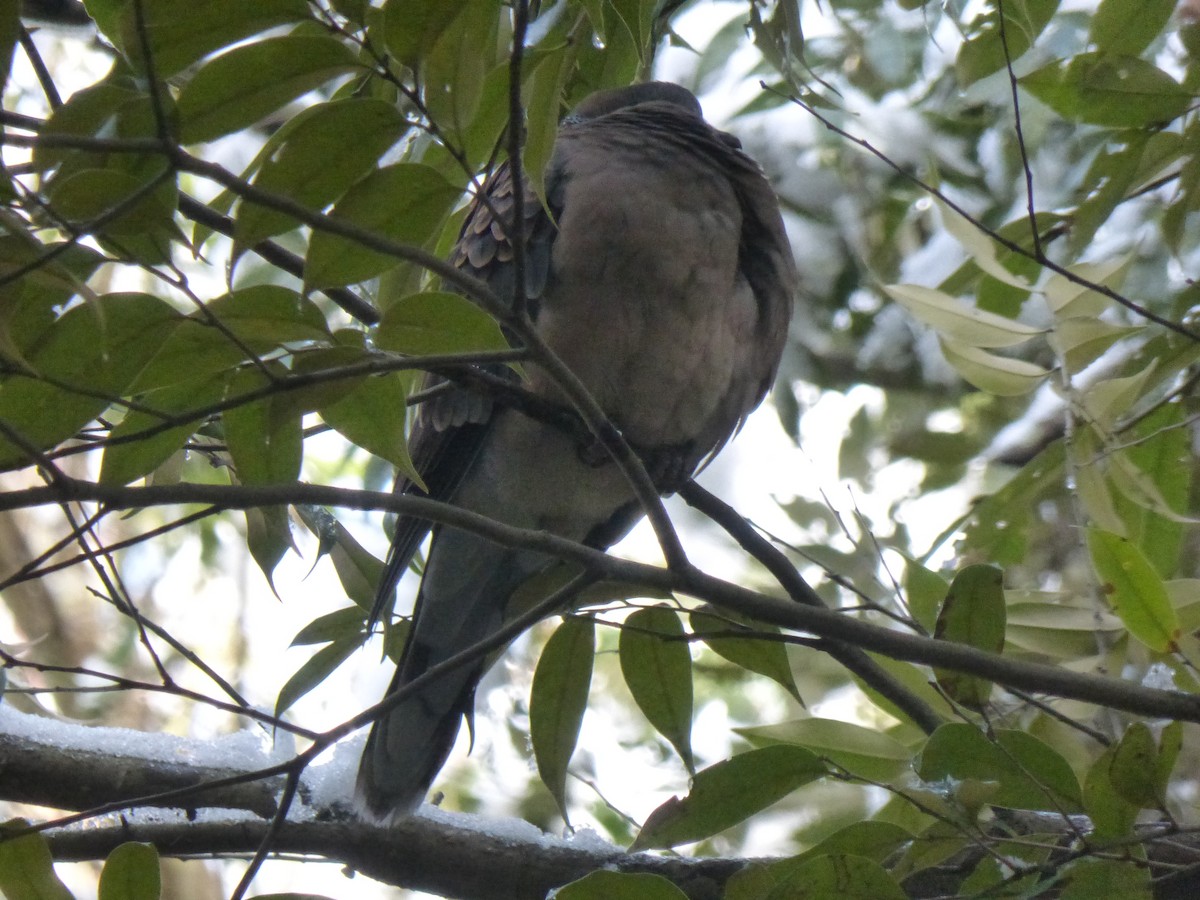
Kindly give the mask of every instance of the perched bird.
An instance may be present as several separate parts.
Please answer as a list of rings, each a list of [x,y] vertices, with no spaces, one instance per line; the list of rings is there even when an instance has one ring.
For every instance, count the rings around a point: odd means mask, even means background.
[[[656,82],[592,94],[564,119],[544,181],[548,212],[531,190],[524,190],[524,291],[538,334],[578,377],[642,459],[662,494],[675,491],[721,448],[765,395],[775,376],[790,317],[796,272],[775,195],[756,163],[741,150],[737,139],[706,124],[696,97],[678,85]],[[479,392],[457,387],[420,407],[409,446],[430,496],[515,526],[542,530],[604,550],[626,534],[643,513],[623,473],[606,456],[565,430]],[[506,602],[518,586],[553,560],[537,552],[506,548],[458,528],[435,525],[410,633],[389,695],[438,663],[492,635],[504,622]],[[455,741],[462,717],[470,714],[483,663],[457,669],[405,699],[376,722],[366,743],[356,784],[360,809],[377,820],[407,816],[421,802]],[[451,261],[505,298],[513,296],[513,181],[506,165],[489,179],[467,216]],[[430,527],[425,521],[400,519],[375,607],[378,614],[391,609],[395,586]],[[526,388],[549,401],[563,402],[543,370],[525,365]],[[425,494],[402,480],[396,490]]]

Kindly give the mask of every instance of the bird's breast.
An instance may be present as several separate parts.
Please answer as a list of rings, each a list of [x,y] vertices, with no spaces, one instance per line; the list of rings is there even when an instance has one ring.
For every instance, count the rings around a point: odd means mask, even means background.
[[[643,146],[612,150],[600,160],[588,152],[569,159],[558,232],[553,251],[551,280],[537,322],[543,337],[589,389],[631,442],[642,447],[668,446],[696,440],[719,443],[737,421],[722,410],[745,354],[753,351],[752,334],[757,314],[753,295],[738,266],[742,213],[730,182],[710,164],[684,156],[666,157]]]

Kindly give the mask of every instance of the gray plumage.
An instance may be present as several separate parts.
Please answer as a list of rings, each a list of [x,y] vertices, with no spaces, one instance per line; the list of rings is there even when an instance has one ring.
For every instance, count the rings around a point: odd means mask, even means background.
[[[641,456],[663,494],[675,491],[721,448],[765,395],[775,375],[790,316],[796,273],[774,192],[734,138],[708,126],[693,95],[675,84],[649,83],[591,95],[563,122],[545,180],[549,215],[531,191],[525,194],[525,293],[539,334],[579,378]],[[456,388],[420,408],[411,438],[411,453],[431,496],[519,527],[539,529],[604,549],[623,536],[642,514],[621,471],[564,431],[467,389]],[[539,553],[506,549],[459,529],[435,526],[409,639],[389,693],[495,631],[503,623],[506,600],[521,583],[552,561]],[[421,802],[454,743],[462,715],[470,713],[483,664],[458,669],[402,702],[375,724],[364,751],[357,783],[358,802],[368,815],[384,821],[408,814]],[[491,206],[476,202],[467,217],[451,261],[506,298],[513,292],[512,246],[504,224],[511,219],[514,185],[504,165],[483,187]],[[430,527],[422,521],[399,520],[375,612],[389,611],[397,582]],[[528,388],[549,401],[562,401],[542,370],[527,364]],[[396,490],[421,493],[402,480]]]

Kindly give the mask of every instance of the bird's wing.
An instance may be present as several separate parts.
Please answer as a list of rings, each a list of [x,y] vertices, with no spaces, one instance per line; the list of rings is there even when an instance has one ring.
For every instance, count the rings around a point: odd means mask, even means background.
[[[419,405],[409,436],[410,457],[425,486],[424,490],[402,475],[397,479],[394,491],[449,502],[476,456],[490,428],[495,403],[486,393],[465,387],[453,386]],[[515,280],[514,245],[509,233],[514,214],[514,194],[511,170],[506,161],[487,180],[469,209],[450,260],[461,270],[485,283],[500,299],[512,298]],[[523,188],[525,300],[533,316],[549,280],[551,249],[555,234],[552,217],[527,182]],[[432,525],[428,520],[407,516],[398,518],[369,622],[371,626],[390,612],[397,585]],[[548,205],[552,206],[558,190],[553,169],[546,177]],[[424,380],[426,388],[446,383],[444,378],[431,374]],[[498,366],[494,374],[509,376],[512,370]]]

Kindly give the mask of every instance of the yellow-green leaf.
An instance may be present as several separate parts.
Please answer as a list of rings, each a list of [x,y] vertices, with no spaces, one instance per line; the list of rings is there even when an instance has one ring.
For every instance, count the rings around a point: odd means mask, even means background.
[[[1156,652],[1168,652],[1176,649],[1180,634],[1179,621],[1162,580],[1142,552],[1126,538],[1098,528],[1088,528],[1087,542],[1096,572],[1103,582],[1102,588],[1114,610],[1133,636]]]

